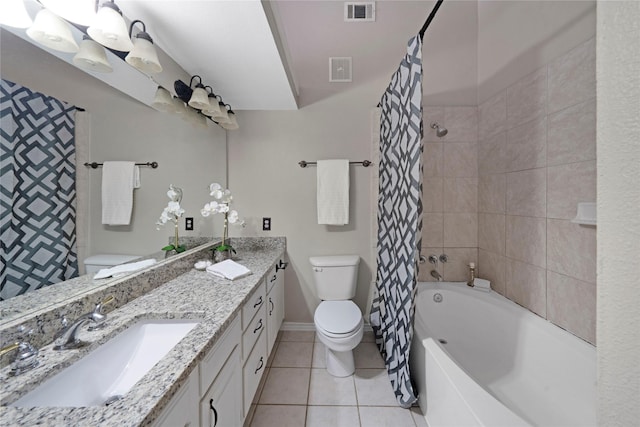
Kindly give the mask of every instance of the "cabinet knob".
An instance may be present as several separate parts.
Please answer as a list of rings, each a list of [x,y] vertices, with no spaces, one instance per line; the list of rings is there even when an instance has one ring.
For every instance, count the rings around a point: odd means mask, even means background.
[[[213,399],[210,399],[210,408],[213,412],[214,418],[213,426],[215,427],[217,424],[218,416],[217,411],[214,406],[213,403]]]

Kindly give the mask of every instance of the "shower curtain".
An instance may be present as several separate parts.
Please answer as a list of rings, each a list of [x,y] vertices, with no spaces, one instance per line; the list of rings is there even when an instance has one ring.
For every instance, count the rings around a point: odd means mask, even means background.
[[[416,400],[410,377],[409,366],[409,353],[413,331],[414,300],[421,239],[422,217],[422,84],[421,39],[417,36],[409,41],[406,55],[392,79],[380,102],[381,112],[379,178],[376,295],[373,302],[370,319],[375,335],[377,344],[384,360],[399,405],[406,408],[411,406]]]
[[[0,109],[1,113],[0,156],[0,299],[5,299],[77,276],[78,268],[76,252],[75,221],[76,210],[74,120],[75,107],[48,96],[30,90],[17,84],[2,79],[0,84],[1,90]]]

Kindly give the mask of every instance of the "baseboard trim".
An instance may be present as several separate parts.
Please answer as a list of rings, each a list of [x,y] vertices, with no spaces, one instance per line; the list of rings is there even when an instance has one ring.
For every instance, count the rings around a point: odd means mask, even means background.
[[[285,331],[315,331],[315,326],[313,323],[297,322],[290,322],[284,321],[281,326],[280,330]],[[365,332],[371,332],[372,328],[370,324],[366,323],[365,322],[364,329]]]

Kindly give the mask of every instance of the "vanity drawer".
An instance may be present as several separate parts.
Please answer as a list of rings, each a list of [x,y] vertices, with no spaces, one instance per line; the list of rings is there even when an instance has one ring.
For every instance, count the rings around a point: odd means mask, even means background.
[[[263,330],[249,357],[243,368],[244,412],[245,418],[249,410],[261,378],[266,368],[267,361],[266,334]]]
[[[263,330],[265,330],[267,326],[266,311],[266,304],[262,304],[259,308],[257,313],[248,325],[242,336],[243,350],[242,349],[243,360],[247,360],[253,347]]]
[[[247,301],[243,307],[242,312],[242,329],[245,330],[247,329],[250,322],[263,304],[266,299],[266,289],[265,285],[263,281],[252,295]]]
[[[267,293],[269,293],[274,285],[275,285],[278,279],[278,277],[279,271],[277,274],[276,270],[275,266],[269,270],[266,280],[267,288]]]
[[[229,326],[213,347],[207,354],[199,365],[200,373],[200,384],[199,395],[202,396],[209,387],[235,348],[240,343],[241,333],[239,316],[236,317]]]

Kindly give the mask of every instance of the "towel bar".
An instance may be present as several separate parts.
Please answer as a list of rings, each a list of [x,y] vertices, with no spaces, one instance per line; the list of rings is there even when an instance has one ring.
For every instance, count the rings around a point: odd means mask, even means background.
[[[362,165],[363,167],[367,167],[371,165],[373,163],[372,162],[368,160],[364,160],[362,161],[350,161],[349,164],[353,164]],[[301,168],[305,168],[309,165],[317,165],[317,162],[308,162],[304,160],[303,160],[299,162],[298,163]]]
[[[158,163],[154,161],[155,162],[135,163],[135,165],[140,166],[146,166],[150,167],[154,169],[158,167]],[[92,163],[86,162],[83,164],[87,167],[92,167],[90,168],[95,169],[99,167],[99,166],[103,166],[103,163],[91,162]]]

